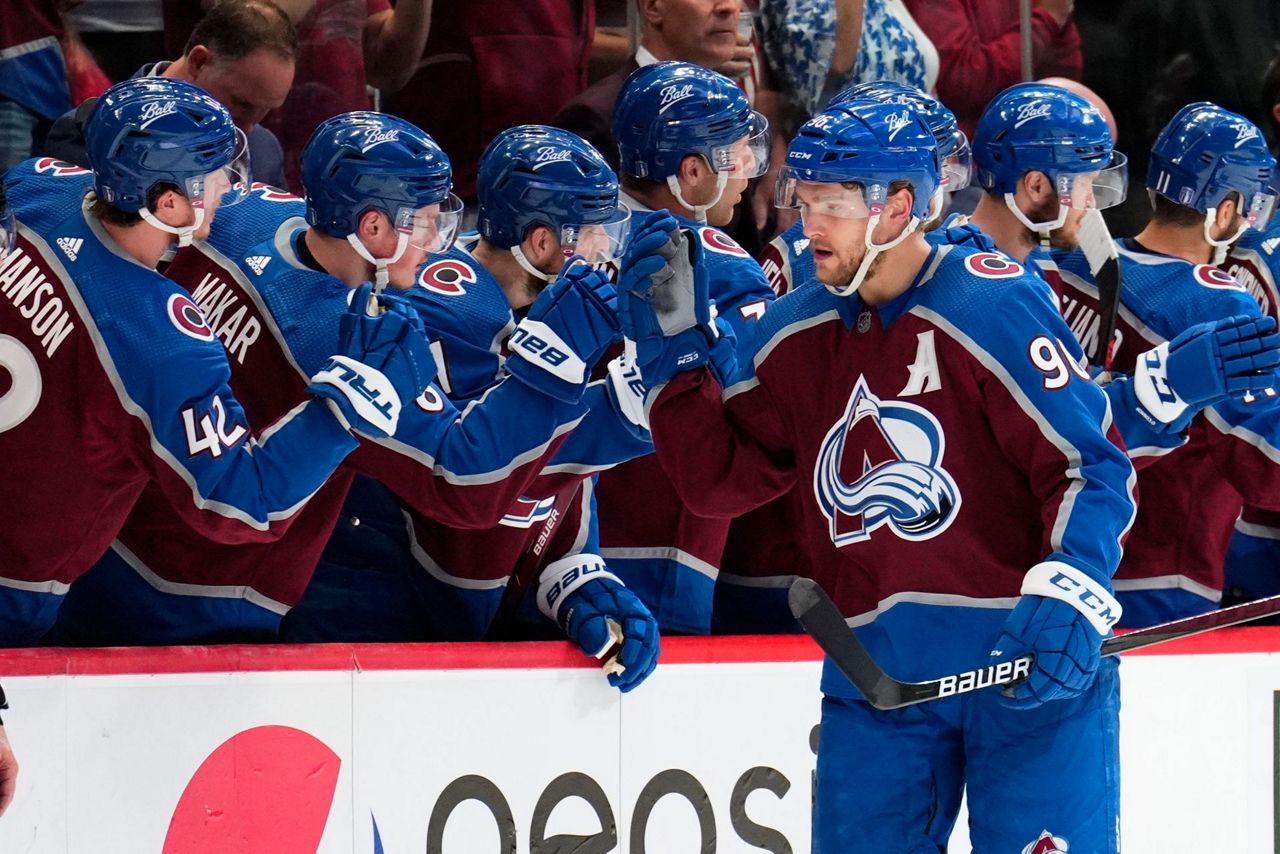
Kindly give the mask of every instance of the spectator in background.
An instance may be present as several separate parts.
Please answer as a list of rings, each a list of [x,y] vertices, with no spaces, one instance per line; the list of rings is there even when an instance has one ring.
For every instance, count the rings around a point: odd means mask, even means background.
[[[286,101],[264,121],[279,138],[284,150],[285,174],[288,188],[301,193],[300,154],[313,131],[324,121],[336,115],[371,108],[368,86],[389,91],[399,90],[408,81],[427,41],[433,0],[399,0],[393,9],[389,0],[317,0],[298,26],[299,50],[296,79]]]
[[[429,132],[449,154],[454,168],[454,189],[467,202],[475,197],[477,167],[484,148],[499,132],[522,124],[547,124],[563,104],[585,88],[595,19],[595,0],[489,0],[483,3],[442,3],[432,11],[425,51],[420,47],[403,67],[408,83],[384,88],[384,109],[408,120]]]
[[[634,69],[664,60],[679,60],[718,70],[737,61],[741,67],[735,66],[725,70],[736,71],[740,77],[746,70],[739,47],[738,23],[742,8],[742,0],[637,0],[644,28],[636,53],[612,74],[600,80],[567,103],[550,123],[571,131],[584,138],[602,153],[615,171],[619,168],[618,145],[612,130],[613,112],[624,82]]]
[[[765,52],[779,86],[805,114],[801,121],[820,110],[834,93],[851,84],[881,80],[899,82],[927,92],[932,90],[938,77],[938,56],[929,38],[900,0],[768,0],[762,4]]]
[[[66,69],[60,40],[65,33],[55,0],[5,0],[4,12],[0,16],[0,172],[32,155],[38,124],[55,119],[71,108]]]
[[[1019,0],[906,0],[907,6],[936,47],[941,63],[937,84],[937,95],[955,114],[963,131],[972,138],[979,115],[994,96],[1010,86],[1022,81]],[[1059,76],[1079,80],[1082,72],[1080,38],[1072,18],[1074,0],[1033,0],[1032,21],[1034,77]]]
[[[77,33],[85,46],[112,83],[127,79],[137,67],[140,59],[165,57],[164,22],[160,0],[69,0],[64,5],[67,22]]]
[[[255,179],[278,187],[284,182],[281,146],[275,136],[259,123],[269,110],[283,103],[293,82],[298,46],[296,30],[280,8],[269,0],[224,0],[216,5],[193,31],[183,56],[172,62],[160,62],[143,66],[134,77],[156,76],[187,81],[201,87],[226,107],[236,125],[247,135]],[[42,153],[88,168],[89,164],[85,148],[84,127],[97,102],[91,98],[57,120],[42,147]]]

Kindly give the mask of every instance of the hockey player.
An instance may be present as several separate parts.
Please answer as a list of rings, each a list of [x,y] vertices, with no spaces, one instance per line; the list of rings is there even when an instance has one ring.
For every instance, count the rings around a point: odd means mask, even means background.
[[[1232,527],[1245,501],[1267,510],[1280,510],[1280,407],[1265,389],[1276,385],[1274,353],[1258,351],[1274,321],[1262,318],[1256,301],[1214,263],[1222,263],[1228,245],[1250,229],[1265,230],[1274,208],[1275,161],[1252,122],[1203,101],[1183,108],[1154,141],[1146,185],[1153,199],[1153,220],[1135,238],[1118,241],[1122,279],[1114,369],[1133,373],[1133,394],[1144,412],[1178,430],[1189,428],[1187,442],[1139,473],[1142,503],[1114,585],[1126,612],[1124,626],[1145,626],[1213,609],[1223,594],[1222,568]],[[1096,305],[1096,291],[1084,259],[1077,253],[1059,257],[1066,300]],[[1222,334],[1205,334],[1203,323],[1241,318],[1216,328],[1235,328],[1243,340],[1224,340]],[[1182,349],[1199,352],[1195,359],[1178,360]],[[1227,369],[1208,370],[1216,360]]]
[[[572,366],[600,351],[616,336],[616,318],[606,302],[613,289],[600,277],[566,277],[547,288],[546,300],[530,311],[528,333],[556,343],[557,351],[536,353],[472,407],[459,414],[435,383],[402,409],[397,434],[389,440],[361,425],[360,448],[308,505],[285,537],[268,547],[224,548],[201,538],[151,494],[144,495],[108,556],[71,591],[57,637],[62,643],[175,643],[275,639],[281,617],[301,596],[357,471],[375,477],[416,509],[458,526],[493,526],[585,410],[578,398],[586,381]],[[428,135],[401,119],[357,111],[322,122],[303,151],[306,202],[263,187],[216,225],[208,240],[178,254],[167,273],[187,289],[231,357],[233,382],[252,415],[263,414],[263,423],[295,406],[307,376],[323,361],[346,305],[366,298],[360,284],[373,278],[407,289],[428,252],[449,247],[461,205],[450,192],[450,163]]]
[[[751,109],[741,90],[729,79],[699,66],[676,62],[662,62],[636,70],[626,80],[614,114],[614,133],[619,143],[623,200],[634,212],[668,211],[692,232],[702,250],[700,257],[710,279],[709,293],[722,323],[743,338],[774,299],[758,264],[723,231],[749,180],[767,170],[769,146],[767,121]],[[596,496],[600,509],[602,554],[612,568],[654,612],[665,631],[701,634],[709,632],[714,584],[727,534],[728,520],[699,518],[679,501],[657,460],[649,455],[601,473]]]
[[[1230,540],[1225,566],[1224,605],[1280,594],[1280,514],[1246,503]],[[1274,218],[1268,230],[1248,229],[1231,248],[1223,268],[1257,301],[1264,315],[1280,321],[1280,290],[1277,286],[1277,278],[1280,274],[1280,220]]]
[[[232,163],[242,139],[224,108],[189,83],[141,78],[114,86],[100,101],[87,128],[93,172],[48,159],[29,160],[7,172],[7,191],[18,222],[17,246],[0,265],[0,343],[12,387],[0,400],[0,499],[6,508],[0,530],[0,645],[36,643],[52,623],[68,586],[106,550],[144,489],[181,522],[221,542],[238,543],[276,538],[356,444],[348,426],[373,421],[357,413],[376,407],[383,434],[394,434],[396,417],[429,381],[430,352],[403,337],[411,322],[398,311],[373,319],[360,306],[334,315],[331,333],[289,409],[254,419],[258,438],[230,386],[228,360],[200,308],[154,268],[176,237],[181,244],[206,233],[217,211],[241,194],[248,178]]]
[[[966,780],[974,850],[1020,852],[1047,831],[1085,852],[1116,852],[1117,803],[1117,666],[1098,652],[1119,611],[1109,586],[1132,515],[1134,472],[1108,423],[1106,397],[1077,367],[1081,349],[1043,293],[1044,284],[1005,256],[958,246],[932,246],[918,231],[942,178],[936,143],[927,125],[908,107],[856,101],[808,122],[793,142],[780,181],[779,202],[801,207],[821,287],[801,287],[775,303],[764,317],[732,387],[723,390],[705,365],[715,355],[708,315],[668,291],[705,290],[706,282],[667,270],[661,259],[628,259],[619,282],[619,315],[644,364],[652,435],[664,468],[693,510],[718,518],[746,512],[798,484],[809,492],[800,533],[816,560],[815,573],[880,664],[904,680],[929,678],[1029,652],[1037,655],[1029,677],[1008,695],[985,691],[892,712],[875,712],[831,666],[824,672],[822,731],[817,764],[814,851],[917,851],[945,849]]]
[[[475,640],[490,636],[569,636],[590,656],[606,652],[607,619],[622,628],[621,673],[610,673],[610,682],[624,691],[634,688],[655,668],[658,651],[657,622],[600,558],[593,509],[591,473],[652,450],[636,399],[619,356],[602,380],[589,384],[585,399],[591,408],[556,455],[495,528],[463,531],[418,512],[410,513],[411,556],[404,584],[397,586],[390,571],[358,566],[358,562],[327,554],[299,606],[286,618],[284,636],[291,640]],[[507,373],[504,364],[520,370],[520,357],[503,353],[523,346],[522,330],[516,323],[559,277],[586,275],[586,263],[602,265],[616,262],[629,232],[629,210],[618,203],[618,180],[599,153],[581,138],[560,129],[521,125],[502,132],[487,147],[479,163],[479,240],[469,249],[457,247],[427,260],[407,298],[421,316],[439,359],[447,392],[460,408],[483,395]],[[365,521],[373,515],[367,502],[357,515]]]
[[[836,108],[853,100],[862,98],[909,106],[924,119],[934,134],[943,160],[943,195],[940,199],[944,207],[947,195],[963,189],[969,185],[972,161],[969,141],[958,125],[953,112],[935,98],[908,85],[894,81],[883,80],[857,84],[845,88],[831,98],[826,109]],[[792,226],[773,239],[762,251],[759,260],[770,286],[778,296],[814,279],[813,256],[807,250],[809,242],[803,233],[803,223],[798,220]],[[939,209],[931,220],[943,212]]]

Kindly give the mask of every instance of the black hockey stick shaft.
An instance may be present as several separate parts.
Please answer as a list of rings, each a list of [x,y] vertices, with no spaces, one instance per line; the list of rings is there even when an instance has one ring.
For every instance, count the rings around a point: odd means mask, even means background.
[[[801,578],[794,581],[789,591],[789,605],[793,615],[841,671],[874,707],[884,710],[899,708],[993,686],[1014,683],[1026,677],[1034,661],[1030,655],[925,682],[902,682],[885,673],[858,639],[825,591],[811,579]],[[1135,631],[1103,641],[1102,655],[1112,655],[1280,613],[1280,595]]]

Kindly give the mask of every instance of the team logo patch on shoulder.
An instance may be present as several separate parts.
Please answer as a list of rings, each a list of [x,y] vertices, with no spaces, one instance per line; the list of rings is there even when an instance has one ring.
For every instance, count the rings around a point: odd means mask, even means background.
[[[65,176],[89,174],[91,170],[53,158],[45,157],[36,161],[34,168],[37,172],[59,176]]]
[[[982,278],[995,279],[1015,278],[1024,274],[1025,268],[1003,254],[984,252],[966,257],[964,263],[969,272]]]
[[[197,304],[184,294],[174,294],[169,297],[167,307],[170,320],[179,331],[197,340],[210,341],[214,340],[214,332],[207,323],[204,314]]]
[[[447,296],[460,296],[466,293],[465,285],[477,283],[478,278],[476,272],[469,264],[455,259],[444,259],[424,265],[419,277],[419,284],[430,291]]]
[[[261,200],[272,202],[299,202],[303,201],[300,197],[292,194],[286,191],[261,182],[254,182],[251,187],[252,192],[257,195]]]
[[[1241,286],[1231,274],[1216,267],[1208,265],[1196,265],[1193,269],[1193,275],[1198,284],[1212,288],[1235,290],[1242,290]]]
[[[702,244],[709,250],[721,254],[750,259],[750,255],[730,237],[714,227],[705,226],[698,229]]]

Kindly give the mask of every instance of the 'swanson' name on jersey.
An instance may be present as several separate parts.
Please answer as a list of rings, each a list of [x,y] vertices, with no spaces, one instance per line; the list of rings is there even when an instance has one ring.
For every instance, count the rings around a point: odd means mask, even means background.
[[[54,295],[54,286],[48,282],[45,273],[25,250],[19,247],[0,262],[0,292],[10,301],[23,317],[30,321],[32,332],[38,337],[48,357],[52,357],[61,343],[75,328],[71,315],[60,297]]]
[[[249,305],[238,305],[241,296],[223,280],[212,274],[205,274],[192,295],[204,314],[207,324],[223,342],[228,354],[236,359],[238,363],[244,364],[248,349],[259,337],[261,330],[261,321],[249,314]]]

